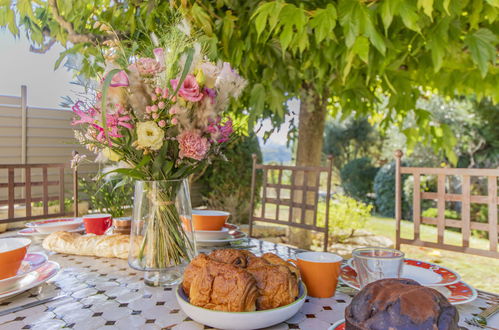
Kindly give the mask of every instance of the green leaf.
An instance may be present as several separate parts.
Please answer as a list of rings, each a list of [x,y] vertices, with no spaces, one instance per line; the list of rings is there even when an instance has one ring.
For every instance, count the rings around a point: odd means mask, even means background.
[[[431,19],[432,19],[433,6],[434,0],[418,0],[417,7],[419,9],[423,8],[424,13]]]
[[[194,53],[194,49],[190,47],[187,51],[187,56],[182,73],[176,88],[173,93],[171,97],[176,96],[186,77],[190,70],[193,61]]]
[[[260,83],[256,83],[258,84],[254,84],[250,94],[250,103],[253,107],[253,110],[252,115],[256,117],[257,117],[263,113],[265,101],[265,94],[266,94],[264,86]]]
[[[449,6],[450,4],[450,0],[443,0],[443,7],[445,11],[448,14],[446,15],[450,15]]]
[[[257,32],[257,36],[260,37],[261,33],[264,31],[267,21],[267,19],[269,15],[272,11],[274,4],[273,2],[269,2],[259,5],[255,12],[250,19],[254,20],[255,26]]]
[[[328,4],[325,9],[320,9],[316,10],[311,19],[309,25],[314,31],[316,42],[319,43],[323,40],[329,35],[334,35],[333,31],[336,25],[337,15],[336,9],[333,4]]]
[[[387,31],[391,24],[394,16],[397,12],[399,4],[399,0],[384,0],[381,5],[380,11],[385,31],[385,34],[387,34]]]
[[[479,27],[479,23],[481,18],[480,15],[482,11],[483,7],[483,0],[473,0],[472,7],[471,5],[472,10],[469,21],[470,23],[470,27],[473,29],[478,29]]]
[[[340,0],[338,9],[339,15],[339,20],[340,24],[343,28],[345,36],[345,42],[348,48],[352,46],[360,32],[360,24],[361,20],[359,17],[360,15],[361,5],[358,0]]]
[[[191,11],[191,13],[193,18],[207,35],[210,36],[213,34],[212,23],[210,16],[203,8],[196,3],[192,6]],[[154,17],[151,15],[147,16],[150,17]]]
[[[17,0],[17,8],[20,15],[29,16],[27,17],[33,18],[34,16],[30,0]]]
[[[418,23],[419,17],[417,13],[415,5],[410,1],[400,1],[399,13],[403,22],[406,27],[410,29],[419,33],[421,31],[419,26]]]
[[[468,34],[463,42],[468,46],[473,62],[479,67],[482,77],[484,77],[487,75],[489,62],[495,63],[496,49],[495,44],[497,41],[497,37],[490,30],[485,28],[481,28],[473,33]]]
[[[362,36],[359,36],[356,40],[352,48],[352,51],[356,54],[366,63],[368,63],[369,57],[369,41],[366,37]]]
[[[103,173],[103,174],[101,178],[105,176],[113,173],[117,173],[122,174],[131,178],[141,180],[145,179],[145,174],[133,168],[119,168],[108,172]]]
[[[288,47],[292,39],[293,35],[293,27],[290,25],[286,25],[282,31],[279,37],[280,42],[283,55],[284,55],[285,51]]]
[[[495,7],[499,8],[499,0],[486,0],[487,3],[494,7]]]

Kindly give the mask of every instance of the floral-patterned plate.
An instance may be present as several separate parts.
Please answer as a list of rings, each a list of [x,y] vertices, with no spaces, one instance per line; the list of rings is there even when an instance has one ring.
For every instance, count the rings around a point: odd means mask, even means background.
[[[2,287],[0,290],[0,300],[8,297],[16,295],[35,287],[44,283],[53,277],[59,272],[60,268],[59,264],[53,261],[48,261],[39,268],[34,271],[29,273],[21,279],[12,284],[7,287]]]
[[[339,321],[338,321],[332,325],[332,326],[327,329],[329,330],[345,330],[345,320],[343,319]]]
[[[472,301],[476,299],[477,295],[477,291],[471,286],[464,282],[460,281],[459,282],[442,286],[429,286],[440,292],[448,299],[450,303],[454,305],[467,303]],[[355,289],[359,290],[359,284],[357,278],[357,272],[348,265],[343,265],[341,268],[340,280],[347,285]]]
[[[49,235],[51,233],[42,233],[38,232],[35,228],[25,228],[17,232],[18,235],[25,236],[37,236],[41,237]],[[84,226],[79,226],[81,227],[71,230],[65,230],[68,232],[82,232],[85,230]]]
[[[23,260],[19,269],[15,276],[10,277],[0,280],[0,292],[4,288],[8,287],[28,274],[36,270],[40,267],[47,262],[47,256],[42,253],[27,253]]]
[[[460,281],[460,275],[449,269],[439,265],[423,261],[412,259],[405,259],[401,277],[411,279],[416,281],[422,285],[435,287],[438,286],[444,286],[456,283]],[[352,263],[353,259],[349,259],[347,263],[351,268],[355,269]]]

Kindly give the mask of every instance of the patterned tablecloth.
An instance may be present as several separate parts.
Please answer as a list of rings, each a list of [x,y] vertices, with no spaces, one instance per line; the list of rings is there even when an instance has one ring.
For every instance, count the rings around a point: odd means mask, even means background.
[[[65,294],[66,298],[0,317],[0,330],[19,329],[57,329],[65,327],[75,329],[209,329],[190,319],[181,311],[174,294],[174,288],[155,288],[146,286],[143,282],[142,273],[129,267],[126,260],[99,258],[48,253],[49,259],[58,262],[61,266],[61,272],[47,283],[23,293],[0,301],[0,311],[56,295]],[[327,299],[308,298],[300,312],[284,323],[272,327],[271,329],[326,329],[335,322],[343,318],[344,310],[351,300],[352,291],[340,285],[335,296]],[[458,306],[462,325],[471,329],[474,328],[464,323],[464,319],[470,318],[493,303],[499,303],[499,296],[479,291],[478,297],[474,302]],[[249,243],[256,246],[250,250],[258,255],[267,252],[273,252],[284,258],[293,258],[297,250],[285,246],[252,239]],[[488,323],[491,327],[499,328],[499,314]],[[35,241],[31,248],[32,252],[42,250],[40,242]],[[13,233],[5,233],[0,236],[11,236]]]

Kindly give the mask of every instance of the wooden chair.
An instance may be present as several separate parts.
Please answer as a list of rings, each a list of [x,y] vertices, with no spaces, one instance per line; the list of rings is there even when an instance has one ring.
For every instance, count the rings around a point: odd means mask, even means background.
[[[328,165],[324,167],[304,166],[291,166],[269,165],[257,164],[257,157],[253,153],[253,168],[251,186],[251,193],[249,227],[249,235],[253,236],[253,225],[254,221],[284,225],[324,233],[324,251],[327,251],[328,243],[329,215],[329,204],[331,193],[332,156],[328,156]],[[327,184],[325,214],[325,222],[323,226],[317,225],[317,219],[320,189],[320,181],[321,173],[326,173],[327,177]],[[256,177],[259,170],[263,171],[263,179],[261,203],[261,214],[255,217],[254,210],[254,194],[256,186]],[[265,212],[267,204],[273,204],[276,208],[275,216],[268,217]],[[288,207],[289,211],[285,219],[280,219],[280,206]],[[268,178],[270,171],[277,171],[277,183],[273,182],[269,182]],[[283,184],[283,171],[288,171],[290,174],[290,184]],[[268,189],[275,189],[276,193],[275,198],[268,195]],[[289,194],[288,198],[282,196],[281,191],[284,189],[289,190]],[[313,194],[313,198],[308,198],[310,192]],[[296,216],[299,211],[300,217]]]
[[[396,182],[395,193],[396,204],[395,208],[396,226],[396,248],[399,249],[401,244],[406,244],[453,251],[495,258],[499,258],[498,245],[498,193],[497,180],[499,176],[499,169],[453,168],[435,168],[401,167],[402,152],[398,149],[395,153],[396,169]],[[413,175],[414,179],[413,198],[413,216],[414,234],[412,239],[401,238],[402,202],[402,176],[404,175]],[[470,211],[471,203],[484,204],[488,205],[488,223],[482,223],[471,220]],[[489,245],[487,250],[470,246],[471,230],[479,230],[488,232]],[[471,195],[471,177],[487,177],[487,195]],[[445,227],[457,228],[461,229],[462,239],[460,246],[444,243]],[[461,202],[461,220],[445,219],[445,202]],[[436,200],[438,213],[437,218],[422,217],[421,212],[421,200]],[[437,234],[436,243],[422,240],[420,232],[421,224],[437,225]],[[421,191],[421,175],[432,175],[437,176],[437,192],[427,192]],[[447,176],[461,177],[461,194],[447,193],[445,185]]]
[[[7,174],[7,183],[0,183],[0,196],[6,196],[6,199],[0,201],[0,206],[7,205],[7,219],[0,219],[0,224],[14,222],[30,220],[42,219],[50,217],[58,217],[70,215],[65,211],[65,190],[64,183],[65,169],[69,168],[68,164],[60,163],[56,164],[18,164],[0,165],[0,176]],[[73,216],[78,217],[78,177],[77,170],[73,169],[73,187],[74,209]],[[43,213],[38,215],[32,215],[32,202],[43,202]],[[15,208],[16,204],[24,204],[26,209],[25,216],[15,216]],[[59,212],[50,212],[49,207],[49,201],[59,200]],[[41,181],[33,181],[33,170],[41,169]],[[33,187],[42,187],[41,197],[33,197]],[[58,186],[57,192],[49,194],[49,186]],[[24,193],[16,192],[17,187],[24,188]],[[49,169],[54,169],[56,172],[49,175]],[[16,181],[16,171],[21,178]],[[49,180],[49,177],[58,177],[54,180]],[[3,190],[6,189],[7,193]]]

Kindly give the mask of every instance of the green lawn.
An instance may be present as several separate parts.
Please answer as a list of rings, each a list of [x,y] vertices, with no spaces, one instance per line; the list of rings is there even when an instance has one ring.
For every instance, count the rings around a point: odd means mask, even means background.
[[[496,259],[440,250],[435,250],[427,248],[402,245],[401,249],[408,257],[436,263],[452,269],[458,272],[461,276],[462,280],[474,286],[475,288],[494,293],[499,293],[499,259]],[[390,218],[371,217],[366,224],[366,229],[378,235],[387,237],[395,241],[395,220]],[[436,238],[436,227],[425,225],[421,225],[421,237],[425,240],[430,240]],[[458,244],[462,238],[460,233],[445,230],[444,241],[449,244]],[[412,237],[413,222],[403,221],[401,228],[403,237]],[[472,237],[470,244],[473,247],[479,247],[486,248],[488,245],[488,240]]]

